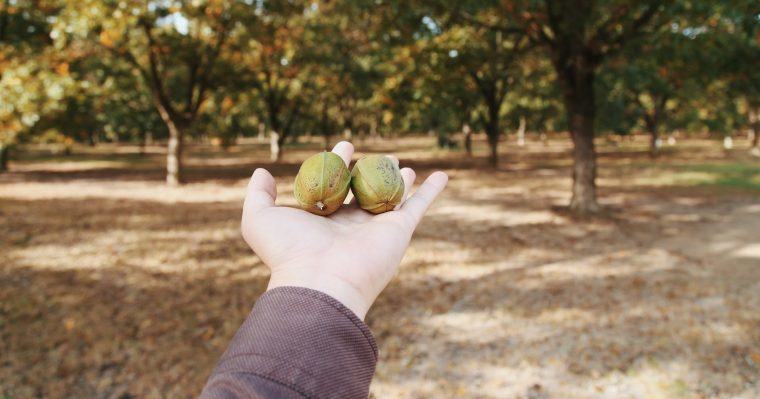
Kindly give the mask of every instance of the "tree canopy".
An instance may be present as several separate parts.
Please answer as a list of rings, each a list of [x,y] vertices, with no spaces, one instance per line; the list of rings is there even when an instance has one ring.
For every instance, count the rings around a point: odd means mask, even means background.
[[[0,13],[0,159],[4,168],[13,145],[42,137],[86,142],[113,141],[144,142],[150,136],[167,142],[167,183],[181,184],[183,142],[198,137],[216,137],[229,146],[237,137],[271,131],[279,149],[300,135],[355,136],[436,132],[440,145],[451,145],[450,134],[469,129],[486,133],[490,164],[497,166],[499,142],[509,130],[568,131],[573,142],[574,178],[572,208],[579,212],[596,212],[594,137],[601,134],[625,134],[642,129],[652,134],[652,153],[658,152],[660,130],[707,131],[723,136],[747,128],[757,130],[760,117],[758,31],[760,6],[754,1],[599,1],[561,2],[530,0],[498,1],[417,1],[195,0],[189,1],[1,0]]]

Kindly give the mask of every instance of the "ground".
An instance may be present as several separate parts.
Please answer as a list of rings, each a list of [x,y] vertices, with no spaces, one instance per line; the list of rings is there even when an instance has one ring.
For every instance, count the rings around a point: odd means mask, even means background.
[[[371,391],[376,398],[760,398],[760,163],[740,148],[725,153],[716,140],[682,140],[653,161],[646,155],[646,138],[616,143],[600,140],[599,197],[607,212],[595,218],[574,218],[562,207],[569,202],[569,145],[564,135],[519,147],[505,141],[499,170],[487,169],[485,159],[468,159],[459,151],[435,151],[433,138],[425,137],[358,143],[359,151],[394,152],[422,178],[437,168],[447,170],[452,182],[418,229],[397,276],[366,317],[379,343],[380,358]],[[78,148],[68,157],[29,148],[0,179],[0,398],[43,397],[194,397],[266,283],[267,270],[244,244],[238,232],[242,192],[254,166],[268,166],[277,178],[280,204],[293,204],[292,181],[300,161],[320,147],[317,143],[288,147],[283,163],[269,166],[265,144],[253,142],[224,151],[196,143],[188,149],[188,186],[167,189],[163,184],[161,147],[150,147],[144,157],[133,146]],[[485,156],[482,140],[475,149]]]

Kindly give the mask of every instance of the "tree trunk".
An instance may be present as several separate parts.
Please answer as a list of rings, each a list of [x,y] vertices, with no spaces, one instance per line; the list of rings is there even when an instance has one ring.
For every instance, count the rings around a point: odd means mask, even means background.
[[[749,115],[751,139],[751,145],[750,154],[760,157],[760,148],[759,144],[760,134],[760,108],[750,109]]]
[[[498,154],[499,132],[499,112],[500,104],[489,104],[489,119],[486,125],[486,131],[490,149],[489,164],[494,168],[498,167],[499,158]]]
[[[472,131],[468,124],[464,123],[462,127],[462,131],[464,139],[464,146],[468,157],[472,157]]]
[[[184,129],[190,125],[190,120],[180,118],[175,114],[160,100],[156,98],[156,107],[169,132],[169,137],[167,142],[166,175],[166,182],[168,186],[177,186],[183,183],[182,158],[184,134]]]
[[[496,168],[498,167],[499,160],[498,149],[498,136],[488,135],[489,149],[490,147],[489,163],[491,167]]]
[[[517,136],[518,140],[517,142],[518,146],[525,146],[525,142],[526,120],[524,116],[520,116],[518,129],[517,132]]]
[[[574,145],[573,150],[573,176],[572,197],[569,208],[573,212],[579,214],[588,214],[600,212],[596,197],[596,155],[594,141],[595,102],[594,89],[594,80],[595,74],[593,66],[584,64],[582,60],[566,60],[555,65],[561,80],[561,84],[571,137]]]
[[[8,166],[10,153],[10,146],[6,144],[2,143],[0,143],[0,172],[4,172],[8,170]]]
[[[654,158],[658,156],[662,145],[662,141],[659,135],[658,125],[657,121],[652,118],[647,118],[645,122],[650,133],[650,157]]]
[[[596,173],[596,156],[594,142],[593,121],[592,116],[581,113],[571,115],[572,120],[571,127],[571,136],[574,144],[573,153],[573,182],[572,197],[570,205],[570,209],[574,212],[581,214],[595,213],[599,211],[599,206],[596,200],[596,187],[595,183]]]
[[[281,138],[279,133],[273,130],[274,131],[270,131],[270,160],[273,162],[279,162],[281,158],[280,143]]]
[[[184,127],[173,121],[170,121],[167,125],[169,132],[169,136],[167,144],[167,159],[166,166],[167,170],[166,181],[168,186],[177,186],[183,183],[184,179],[182,167],[182,159],[184,135]]]
[[[266,126],[265,124],[260,122],[258,125],[258,133],[257,137],[258,141],[262,143],[265,142],[266,138]]]

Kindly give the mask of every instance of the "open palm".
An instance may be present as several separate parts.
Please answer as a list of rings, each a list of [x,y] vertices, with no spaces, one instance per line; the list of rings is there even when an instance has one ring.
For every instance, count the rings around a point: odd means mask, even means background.
[[[413,232],[427,209],[447,183],[447,176],[441,172],[433,173],[407,201],[407,196],[415,178],[414,170],[405,167],[401,171],[405,186],[404,201],[396,210],[377,215],[364,211],[353,201],[327,217],[315,215],[300,209],[275,205],[276,193],[275,179],[264,169],[257,169],[252,176],[246,195],[241,226],[244,239],[271,270],[269,289],[282,286],[301,286],[321,291],[339,300],[362,319],[372,303],[394,275],[408,245]],[[349,165],[354,149],[349,142],[340,142],[332,150]]]

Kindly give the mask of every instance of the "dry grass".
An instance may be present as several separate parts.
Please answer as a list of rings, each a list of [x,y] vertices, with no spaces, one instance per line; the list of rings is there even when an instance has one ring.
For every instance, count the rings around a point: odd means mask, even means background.
[[[379,398],[456,397],[489,398],[755,398],[760,396],[760,193],[753,184],[760,176],[760,164],[737,150],[725,155],[716,142],[686,141],[654,162],[646,157],[644,141],[601,147],[600,197],[610,211],[604,217],[576,220],[560,209],[568,200],[568,142],[557,139],[517,149],[510,143],[499,171],[485,170],[482,160],[465,160],[460,153],[432,151],[433,139],[418,138],[369,143],[359,148],[397,153],[404,164],[414,166],[422,177],[439,167],[452,175],[451,185],[420,227],[398,274],[366,319],[379,340],[381,358],[371,392]],[[29,154],[0,179],[0,397],[191,397],[198,393],[215,362],[268,280],[265,268],[238,237],[238,222],[243,188],[250,172],[267,158],[265,147],[249,143],[224,153],[201,145],[190,149],[188,185],[174,190],[163,187],[160,148],[141,158],[130,147],[83,149],[73,159]],[[283,203],[292,203],[291,183],[299,161],[319,146],[302,144],[273,169]]]

